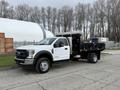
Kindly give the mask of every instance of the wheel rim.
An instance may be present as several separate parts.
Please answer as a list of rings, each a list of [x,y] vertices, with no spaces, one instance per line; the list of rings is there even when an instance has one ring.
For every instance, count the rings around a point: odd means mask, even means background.
[[[41,70],[43,71],[47,71],[49,66],[47,61],[42,61],[40,65]]]
[[[93,58],[94,62],[97,62],[97,56],[95,54]]]

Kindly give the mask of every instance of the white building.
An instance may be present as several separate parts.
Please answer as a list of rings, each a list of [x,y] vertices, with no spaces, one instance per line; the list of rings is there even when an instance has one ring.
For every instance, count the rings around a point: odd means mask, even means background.
[[[29,41],[33,41],[37,42],[43,39],[44,33],[43,35],[43,31],[39,25],[35,23],[23,21],[15,20],[10,19],[0,18],[0,32],[4,32],[5,33],[7,37],[11,37],[14,38],[14,41],[20,41],[18,42]],[[46,30],[45,29],[46,35],[46,37],[53,37],[54,35],[50,32]]]

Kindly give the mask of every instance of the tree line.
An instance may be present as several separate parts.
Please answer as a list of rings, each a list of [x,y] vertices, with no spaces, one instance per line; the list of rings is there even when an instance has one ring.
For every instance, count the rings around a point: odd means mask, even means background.
[[[37,23],[41,26],[42,29],[46,29],[54,33],[72,31],[80,31],[83,33],[83,37],[85,40],[89,37],[96,37],[94,36],[103,37],[107,37],[111,40],[118,42],[120,42],[120,0],[98,0],[91,4],[87,4],[79,3],[74,7],[64,6],[63,7],[58,9],[58,8],[47,6],[49,7],[37,7],[39,6],[32,7],[26,4],[14,6],[12,6],[7,2],[5,0],[1,0],[0,3],[0,17],[5,18],[16,19],[18,20],[29,21]]]

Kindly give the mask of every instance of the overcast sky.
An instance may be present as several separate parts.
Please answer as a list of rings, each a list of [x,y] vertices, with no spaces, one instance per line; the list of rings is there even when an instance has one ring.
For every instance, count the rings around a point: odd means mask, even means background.
[[[15,5],[13,6],[20,4],[29,4],[31,6],[37,6],[41,7],[42,6],[47,7],[48,6],[60,8],[63,6],[67,5],[73,7],[79,3],[79,2],[84,3],[92,3],[96,1],[94,0],[5,0],[8,1],[11,5]]]

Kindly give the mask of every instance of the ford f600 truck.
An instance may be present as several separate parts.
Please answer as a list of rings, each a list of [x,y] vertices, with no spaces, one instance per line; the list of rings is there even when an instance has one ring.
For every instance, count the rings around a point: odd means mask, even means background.
[[[100,59],[101,51],[105,49],[105,45],[104,43],[92,42],[82,42],[81,37],[81,33],[79,32],[67,32],[65,33],[60,33],[55,36],[57,37],[47,38],[43,40],[37,45],[32,45],[20,47],[16,49],[16,55],[15,60],[17,64],[24,65],[33,65],[36,71],[40,73],[44,73],[48,72],[54,62],[61,61],[67,60],[66,61],[81,59],[86,59],[91,63],[97,63]]]

